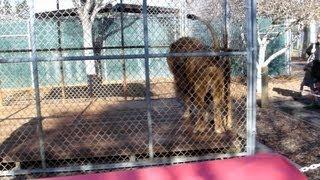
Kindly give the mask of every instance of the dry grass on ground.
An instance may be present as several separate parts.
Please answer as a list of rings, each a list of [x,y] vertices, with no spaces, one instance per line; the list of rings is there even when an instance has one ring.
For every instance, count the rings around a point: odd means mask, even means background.
[[[309,166],[315,163],[320,163],[320,128],[316,123],[320,123],[320,109],[314,109],[310,110],[303,107],[312,102],[304,97],[299,97],[299,90],[301,81],[303,77],[302,65],[298,65],[293,67],[293,73],[291,77],[285,76],[271,79],[269,83],[269,87],[270,107],[262,109],[258,107],[257,118],[257,140],[270,148],[274,151],[283,155],[295,163],[301,166]],[[305,173],[309,179],[320,179],[320,168]],[[306,115],[310,114],[315,118],[311,121]],[[300,105],[302,106],[294,106],[296,104]]]
[[[257,129],[258,131],[257,140],[262,143],[269,147],[274,151],[283,155],[290,159],[292,161],[302,166],[308,166],[314,163],[320,163],[320,156],[320,129],[306,122],[291,116],[288,114],[272,108],[268,109],[259,109],[257,115]],[[311,173],[307,173],[308,176],[313,179],[320,178],[320,168],[316,171],[311,171]]]

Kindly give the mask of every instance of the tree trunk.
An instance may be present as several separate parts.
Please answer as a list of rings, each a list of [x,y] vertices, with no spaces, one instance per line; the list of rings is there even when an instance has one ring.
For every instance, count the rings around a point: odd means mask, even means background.
[[[261,77],[262,84],[261,101],[261,107],[264,108],[268,107],[269,106],[268,89],[268,79],[269,81],[268,72],[268,66],[264,66],[261,68],[262,72],[261,71],[262,79]]]
[[[257,68],[257,93],[259,93],[259,95],[262,91],[262,67],[259,65]]]
[[[92,23],[88,20],[82,22],[83,30],[83,47],[85,48],[84,52],[84,56],[92,56],[93,54],[93,50],[91,49],[85,49],[88,48],[93,48],[92,30]],[[96,75],[95,64],[94,60],[85,60],[86,71],[87,75]]]
[[[84,56],[92,56],[93,54],[93,50],[91,49],[86,49],[89,48],[93,48],[93,40],[92,31],[93,23],[91,22],[89,17],[84,17],[82,18],[83,36],[83,47],[85,48],[84,52]],[[97,78],[96,76],[97,76],[95,60],[84,60],[85,64],[86,72],[88,80],[88,94],[91,98],[93,96],[94,92],[94,85]]]
[[[267,43],[262,43],[261,45],[260,43],[259,50],[259,56],[257,68],[257,93],[261,93],[262,89],[262,68],[264,65],[264,63],[266,56]]]
[[[293,31],[289,30],[285,33],[286,38],[286,42],[285,42],[288,47],[290,46],[291,47],[287,49],[285,53],[286,65],[286,74],[284,75],[290,76],[291,74],[291,58],[292,46],[289,45],[292,43],[292,32]]]

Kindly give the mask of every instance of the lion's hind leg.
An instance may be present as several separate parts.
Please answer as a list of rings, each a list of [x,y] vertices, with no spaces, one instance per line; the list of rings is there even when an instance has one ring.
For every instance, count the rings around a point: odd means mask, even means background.
[[[225,132],[224,122],[223,120],[225,115],[223,113],[226,107],[225,104],[226,100],[224,96],[225,90],[223,87],[224,87],[224,73],[219,68],[215,68],[211,67],[210,70],[210,75],[211,79],[210,80],[212,97],[213,97],[213,107],[210,107],[213,109],[214,115],[215,132],[219,134]]]

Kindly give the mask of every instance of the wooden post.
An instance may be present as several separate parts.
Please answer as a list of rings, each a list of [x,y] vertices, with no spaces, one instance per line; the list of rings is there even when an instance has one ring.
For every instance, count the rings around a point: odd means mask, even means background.
[[[261,107],[263,108],[267,108],[269,105],[268,88],[268,79],[269,81],[268,72],[268,66],[264,67],[262,67],[262,84],[261,101]]]

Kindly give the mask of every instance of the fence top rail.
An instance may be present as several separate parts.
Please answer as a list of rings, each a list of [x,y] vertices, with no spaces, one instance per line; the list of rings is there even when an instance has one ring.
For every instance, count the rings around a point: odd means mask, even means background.
[[[77,51],[90,50],[94,50],[97,48],[91,47],[86,47],[88,48],[81,47],[78,47],[74,48],[52,48],[36,49],[37,52],[41,52],[58,51]],[[99,48],[100,50],[117,49],[141,49],[145,47],[146,46],[140,45],[136,45],[138,46],[107,46]],[[0,50],[0,53],[15,53],[30,52],[33,50],[29,49],[11,49],[9,50]],[[156,45],[154,46],[149,46],[149,48],[169,48],[169,45]],[[234,49],[231,51],[236,52],[240,52],[242,50],[238,49]],[[17,37],[14,35],[8,35],[11,37]],[[213,49],[210,47],[208,47],[208,49]],[[1,39],[3,37],[1,36],[0,36]],[[230,51],[226,51],[229,52],[231,52]],[[23,36],[25,35],[20,35]]]
[[[37,52],[41,52],[56,51],[75,51],[82,50],[80,51],[87,50],[93,50],[96,48],[92,47],[88,47],[86,48],[82,47],[78,47],[76,48],[50,48],[40,49],[36,49]],[[139,46],[108,46],[99,48],[102,50],[107,49],[134,49],[143,48],[146,46],[141,45]],[[26,52],[31,52],[31,49],[12,49],[10,50],[0,50],[0,53],[8,53],[19,52],[17,53]],[[164,45],[161,45],[157,46],[149,46],[149,48],[168,48],[169,46]],[[15,35],[11,35],[10,37],[16,37]],[[3,37],[1,36],[0,36],[1,39]]]
[[[108,4],[98,12],[100,13],[117,12],[132,13],[136,13],[141,14],[142,12],[142,5],[132,4],[121,4],[119,3],[115,5],[109,4]],[[63,17],[67,17],[78,16],[77,11],[74,7],[70,9],[59,10],[44,12],[34,14],[36,18],[45,19],[49,19]],[[147,7],[148,11],[148,14],[178,14],[180,10],[173,8],[169,8],[153,6],[149,6]]]
[[[38,56],[34,59],[39,62],[44,62],[63,61],[73,61],[94,60],[106,60],[127,59],[143,59],[145,58],[145,54],[133,54],[131,55],[113,55],[91,56],[82,56],[54,57]],[[243,56],[247,54],[247,52],[241,51],[237,52],[204,52],[182,53],[171,53],[153,54],[149,54],[148,57],[151,58],[156,58],[175,57],[201,57],[205,56],[209,57],[220,56]],[[27,62],[31,62],[31,59],[27,57],[23,57],[5,58],[1,57],[3,58],[0,58],[0,64],[3,63],[14,63]]]
[[[183,157],[161,158],[157,158],[152,161],[144,160],[145,161],[133,162],[129,162],[113,164],[88,165],[76,166],[51,168],[39,169],[32,169],[24,170],[20,169],[12,171],[0,171],[0,176],[10,176],[30,174],[43,173],[49,173],[56,172],[54,173],[73,172],[81,172],[97,170],[101,170],[108,169],[112,170],[124,168],[135,168],[158,165],[165,165],[181,163],[200,161],[216,159],[221,159],[235,157],[241,157],[246,155],[246,153],[236,153],[232,154],[226,153],[228,154],[214,154],[206,156],[200,157]]]

